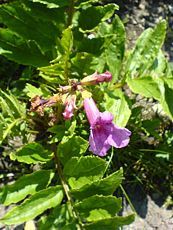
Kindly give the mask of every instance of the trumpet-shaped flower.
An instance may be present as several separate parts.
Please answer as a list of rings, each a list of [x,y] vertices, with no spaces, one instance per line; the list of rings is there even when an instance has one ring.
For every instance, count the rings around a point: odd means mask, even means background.
[[[122,148],[128,145],[129,141],[129,137],[131,133],[128,129],[119,127],[113,123],[113,115],[109,112],[106,111],[102,113],[98,109],[93,99],[91,98],[86,98],[84,101],[84,108],[86,112],[87,117],[90,124],[90,135],[89,139],[90,149],[95,155],[101,156],[101,157],[106,155],[111,146],[113,146],[117,148]]]

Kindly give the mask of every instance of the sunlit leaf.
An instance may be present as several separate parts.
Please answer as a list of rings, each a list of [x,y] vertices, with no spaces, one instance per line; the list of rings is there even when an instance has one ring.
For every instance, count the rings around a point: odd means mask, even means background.
[[[15,224],[19,224],[35,218],[37,216],[44,212],[46,210],[56,206],[60,204],[63,198],[62,186],[57,186],[55,187],[51,187],[47,189],[40,191],[32,196],[20,205],[16,207],[11,209],[1,220],[0,218],[0,223],[6,224],[8,225]]]
[[[95,210],[100,209],[107,211],[107,212],[110,216],[114,216],[121,208],[121,199],[114,196],[109,196],[95,195],[90,197],[89,197],[76,204],[75,207],[83,218],[88,218],[90,215],[90,219],[91,218],[90,214],[91,210]],[[91,221],[97,221],[96,219],[94,220],[94,219]],[[103,218],[105,218],[104,216]]]
[[[133,222],[134,220],[134,216],[133,214],[128,216],[122,217],[120,217],[118,216],[106,219],[103,219],[90,224],[86,224],[85,227],[85,229],[90,230],[111,230],[113,229],[118,230],[120,226],[127,225]]]
[[[73,188],[72,193],[76,198],[81,199],[94,195],[98,194],[99,195],[111,195],[120,184],[122,182],[123,176],[123,172],[121,168],[120,170],[115,172],[107,177],[103,179],[95,181],[89,184],[87,184],[83,186],[78,189],[74,189]]]
[[[152,66],[154,61],[158,54],[163,43],[165,38],[166,28],[166,22],[167,21],[163,20],[153,29],[150,28],[144,31],[138,39],[135,47],[133,51],[129,56],[127,60],[126,70],[126,74],[133,78],[134,77],[140,77],[145,74],[146,71]]]
[[[53,171],[49,170],[41,170],[31,174],[25,175],[21,177],[15,182],[13,184],[4,186],[1,195],[1,203],[3,203],[3,205],[8,205],[12,203],[16,203],[22,200],[28,195],[32,195],[41,190],[47,187],[51,181],[54,175]]]
[[[114,115],[114,120],[117,125],[121,127],[127,126],[126,125],[129,119],[131,114],[131,110],[130,109],[126,98],[122,91],[118,89],[116,89],[112,92],[109,92],[105,93],[105,101],[103,104],[106,110],[110,112]]]
[[[62,163],[65,164],[71,157],[78,156],[82,156],[83,153],[85,153],[88,147],[88,141],[79,136],[73,136],[69,138],[65,138],[65,140],[62,140],[60,144],[58,145],[57,152],[59,156]]]
[[[44,163],[51,160],[53,156],[53,154],[49,151],[43,148],[43,146],[37,143],[30,143],[21,148],[15,153],[11,153],[10,157],[12,160],[16,160],[20,162],[23,162],[28,164],[37,163]]]
[[[60,0],[30,0],[28,1],[36,2],[44,4],[49,8],[57,8],[67,6],[69,4],[69,0],[62,0],[64,1]]]

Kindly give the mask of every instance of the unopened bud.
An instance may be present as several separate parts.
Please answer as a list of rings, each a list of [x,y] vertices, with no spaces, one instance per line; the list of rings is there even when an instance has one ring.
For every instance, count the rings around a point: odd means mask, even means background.
[[[106,73],[98,74],[98,72],[96,72],[93,74],[86,77],[81,80],[81,85],[94,85],[104,82],[108,82],[112,80],[112,74],[108,71],[104,72]]]
[[[70,120],[71,118],[74,114],[73,115],[74,110],[76,107],[75,102],[76,104],[76,96],[74,95],[71,96],[71,95],[67,97],[65,104],[65,109],[63,113],[62,113],[65,120]]]

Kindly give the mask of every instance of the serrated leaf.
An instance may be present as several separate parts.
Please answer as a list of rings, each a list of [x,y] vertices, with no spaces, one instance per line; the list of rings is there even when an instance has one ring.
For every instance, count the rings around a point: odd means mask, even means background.
[[[15,153],[11,153],[10,156],[10,157],[12,160],[16,160],[20,162],[23,162],[28,164],[37,163],[46,163],[46,162],[51,160],[53,156],[53,154],[47,150],[43,148],[43,146],[37,143],[30,143],[21,148]]]
[[[151,67],[155,59],[156,58],[163,43],[165,38],[166,28],[166,22],[167,21],[163,20],[153,29],[150,28],[144,31],[138,39],[135,47],[133,51],[129,56],[127,60],[126,69],[126,74],[132,78],[136,77],[140,77],[144,75],[147,70]]]
[[[77,178],[81,176],[96,176],[100,179],[103,175],[105,171],[107,164],[108,163],[104,160],[98,157],[92,156],[87,156],[85,157],[74,157],[69,160],[65,165],[64,170],[64,175],[66,175],[68,177],[77,177]]]
[[[48,66],[45,66],[37,69],[40,70],[40,74],[39,74],[42,78],[51,83],[59,83],[59,84],[64,82],[64,75],[63,77],[64,73],[63,64],[61,66],[61,63],[55,63],[57,64],[52,64]]]
[[[66,225],[72,222],[71,215],[70,217],[69,212],[67,204],[63,204],[60,206],[58,206],[54,208],[50,214],[46,216],[41,218],[40,222],[38,223],[39,225],[39,230],[46,230],[50,229],[51,230],[64,229],[65,225]],[[69,230],[71,230],[70,228]]]
[[[86,224],[85,227],[86,230],[114,230],[118,229],[116,230],[120,229],[118,228],[124,225],[128,225],[134,221],[134,216],[133,214],[128,216],[122,217],[120,217],[118,216],[106,219],[103,219],[96,222],[90,224]]]
[[[115,4],[108,4],[104,6],[90,7],[86,8],[88,9],[83,9],[80,14],[79,19],[79,26],[82,30],[83,31],[92,31],[101,21],[105,21],[111,17],[113,15],[114,11],[118,9],[118,6]]]
[[[50,59],[43,54],[42,54],[38,46],[35,41],[25,41],[20,37],[13,32],[7,29],[0,29],[0,46],[3,48],[0,50],[0,54],[3,55],[9,59],[16,62],[21,64],[28,65],[36,66],[36,67],[48,65]]]
[[[154,80],[152,77],[148,76],[149,77],[143,77],[135,79],[131,79],[130,76],[127,80],[128,85],[132,91],[133,92],[149,98],[153,98],[157,100],[160,100],[161,96],[160,90],[158,85]]]
[[[148,74],[153,77],[155,78],[160,77],[165,77],[163,78],[167,77],[168,78],[172,76],[171,70],[167,59],[166,58],[162,50],[160,50],[157,57],[154,62],[150,69],[148,70]]]
[[[13,114],[14,118],[24,117],[25,113],[26,113],[25,108],[25,104],[23,104],[20,102],[18,100],[10,91],[7,91],[7,93],[1,90],[0,93],[1,93],[4,100],[6,104],[6,106],[10,107],[9,108],[8,111],[8,113],[10,109],[12,114]],[[2,98],[1,99],[2,101]]]
[[[94,181],[98,181],[96,180],[101,179],[105,171],[107,164],[104,160],[94,156],[89,156],[85,157],[79,157],[81,158],[74,157],[69,160],[65,165],[64,170],[64,174],[68,178],[69,185],[70,185],[72,189],[78,189],[87,184],[89,184],[93,182]]]
[[[36,87],[28,83],[27,82],[24,90],[28,97],[32,98],[37,95],[39,96],[43,95],[43,93],[41,89],[41,88]]]
[[[18,125],[22,122],[23,122],[23,119],[20,118],[16,119],[15,119],[8,124],[7,123],[3,131],[3,135],[1,135],[0,143],[2,143],[10,133],[13,128],[14,127]]]
[[[107,177],[103,179],[95,181],[89,184],[87,184],[78,189],[72,189],[71,191],[74,196],[78,199],[83,199],[90,196],[95,195],[112,195],[115,190],[121,183],[123,178],[123,171],[121,168],[120,170],[115,172]]]
[[[119,77],[122,66],[121,67],[124,56],[125,46],[125,40],[126,38],[124,25],[123,24],[119,17],[116,14],[111,24],[109,24],[105,22],[101,23],[99,27],[99,31],[98,33],[103,39],[104,37],[104,44],[103,46],[105,50],[104,53],[105,55],[105,59],[108,67],[113,76],[113,82],[115,82]]]
[[[27,1],[23,1],[22,4],[18,4],[15,0],[11,4],[3,4],[0,8],[0,22],[6,25],[8,29],[0,29],[0,47],[1,45],[0,53],[9,59],[24,65],[30,65],[38,67],[47,66],[52,59],[56,58],[57,54],[57,37],[60,36],[65,26],[65,13],[60,9],[51,9],[46,7],[46,5],[35,2]]]
[[[56,26],[50,21],[44,21],[44,23],[36,19],[38,18],[33,17],[32,13],[30,10],[30,8],[23,4],[19,4],[16,2],[14,2],[10,4],[5,4],[0,7],[0,15],[1,19],[6,26],[12,31],[13,31],[26,40],[36,41],[37,43],[40,47],[43,52],[50,50],[50,48],[53,44],[55,45],[57,34],[58,31]],[[49,33],[46,32],[49,31]]]
[[[76,203],[75,206],[76,210],[79,212],[81,217],[86,218],[91,217],[90,215],[92,210],[96,210],[101,209],[107,211],[107,212],[110,216],[114,216],[121,208],[121,198],[117,198],[114,196],[109,196],[95,195],[91,197],[89,197],[85,199],[80,202]],[[95,220],[97,219],[93,220],[91,221],[97,221]],[[88,220],[89,222],[89,219]]]
[[[96,70],[101,73],[103,70],[105,65],[105,61],[103,57],[101,56],[98,57],[93,55],[89,53],[79,53],[81,52],[77,53],[75,57],[71,59],[72,63],[72,68],[73,72],[77,71],[77,77],[78,79],[82,79],[84,74],[88,73],[86,74],[88,75],[93,74],[95,71]],[[84,51],[88,52],[91,51],[87,48],[90,47],[93,51],[94,47],[92,49],[92,45],[91,44],[87,44],[89,45],[85,47],[87,49]],[[83,45],[83,40],[82,43]]]
[[[56,206],[60,204],[63,198],[63,193],[62,188],[61,186],[57,186],[55,187],[51,187],[47,189],[40,191],[32,196],[20,205],[10,210],[0,221],[0,223],[8,225],[15,224],[19,224],[35,218],[37,216],[44,212],[46,210]]]
[[[37,2],[43,4],[44,4],[49,8],[58,8],[66,6],[69,4],[69,0],[62,0],[64,1],[60,0],[30,0],[28,1]]]
[[[57,151],[58,154],[62,163],[65,164],[71,157],[78,156],[82,156],[83,153],[85,153],[88,147],[88,141],[79,136],[72,136],[71,138],[67,137],[63,140],[61,142],[58,146]]]
[[[164,87],[162,91],[162,96],[160,102],[161,105],[164,111],[171,119],[172,121],[173,119],[173,105],[172,101],[173,95],[173,88],[170,88],[167,83],[164,83]]]
[[[32,195],[41,190],[47,187],[51,181],[54,175],[54,172],[50,170],[42,170],[26,175],[19,178],[14,184],[4,186],[1,195],[1,203],[3,203],[3,205],[8,205],[14,203],[16,203],[22,200],[28,195]]]
[[[106,110],[110,112],[114,115],[114,118],[115,124],[121,127],[125,127],[129,119],[131,114],[131,110],[130,109],[126,98],[124,94],[121,90],[117,89],[113,92],[109,92],[105,93],[105,101],[103,104]]]
[[[78,0],[75,5],[75,9],[76,7],[77,9],[83,7],[87,5],[88,6],[89,4],[89,7],[92,3],[96,3],[100,1],[98,0]]]
[[[68,27],[68,28],[64,30],[62,35],[61,42],[62,47],[66,53],[67,56],[67,54],[69,55],[71,48],[72,50],[73,42],[73,35],[70,27]]]
[[[95,222],[99,220],[108,219],[106,218],[111,218],[111,216],[107,210],[100,208],[96,209],[94,209],[90,211],[90,215],[88,216],[86,220],[89,222]]]

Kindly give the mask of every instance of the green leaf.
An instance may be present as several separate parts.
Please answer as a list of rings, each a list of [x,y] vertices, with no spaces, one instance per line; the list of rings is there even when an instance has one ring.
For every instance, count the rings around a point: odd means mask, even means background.
[[[114,115],[114,120],[117,125],[121,127],[125,127],[129,119],[131,114],[131,109],[130,111],[128,103],[124,94],[121,90],[117,89],[113,92],[109,92],[105,93],[105,101],[103,104],[106,110],[110,112]]]
[[[69,138],[67,137],[65,137],[58,146],[57,151],[58,154],[62,163],[64,164],[72,157],[76,156],[80,156],[84,153],[85,153],[88,147],[88,141],[79,136],[73,136]]]
[[[77,2],[76,0],[75,8],[82,8],[83,7],[92,5],[92,3],[96,3],[100,1],[98,0],[78,0]]]
[[[88,156],[84,157],[79,157],[81,158],[74,157],[69,160],[65,165],[64,170],[64,175],[69,178],[68,181],[72,189],[78,189],[87,184],[91,184],[92,182],[102,178],[104,174],[107,165],[106,161],[94,156]]]
[[[44,4],[49,8],[58,8],[66,6],[69,4],[69,0],[62,0],[64,1],[60,0],[30,0],[28,1],[37,2],[43,4]]]
[[[96,69],[99,73],[103,72],[104,66],[105,66],[105,62],[104,58],[95,56],[89,53],[79,53],[81,52],[77,53],[75,57],[71,59],[72,63],[72,68],[71,68],[73,72],[77,72],[76,74],[78,79],[82,79],[84,77],[84,73],[85,74],[89,75],[94,73]],[[92,51],[95,48],[89,45],[85,47],[87,50],[87,47],[90,47]],[[89,48],[87,51],[88,52],[90,52]],[[83,45],[83,40],[82,43]]]
[[[105,52],[104,50],[106,62],[109,69],[113,76],[113,81],[117,80],[119,77],[122,66],[121,67],[124,56],[125,46],[125,40],[126,38],[125,33],[125,29],[123,24],[119,17],[116,14],[111,24],[109,24],[105,22],[101,23],[99,27],[99,33],[98,31],[99,36],[103,37],[104,39],[104,43],[103,48],[104,46]]]
[[[64,175],[65,175],[69,177],[73,177],[88,176],[97,176],[98,179],[102,177],[105,171],[107,165],[106,161],[98,157],[92,156],[87,156],[83,157],[74,157],[69,160],[65,165],[64,170]]]
[[[118,228],[124,225],[128,225],[134,221],[134,216],[133,214],[125,217],[118,217],[118,216],[106,219],[103,219],[93,223],[89,224],[85,224],[85,229],[88,230],[111,230],[116,229],[114,230],[118,229],[116,230],[120,229]]]
[[[90,211],[90,215],[87,217],[87,221],[90,222],[95,222],[99,220],[110,218],[111,218],[111,216],[108,212],[108,211],[104,209],[98,208],[99,209],[95,209]]]
[[[71,191],[74,196],[78,199],[83,199],[90,196],[95,195],[112,195],[115,190],[121,183],[123,178],[123,171],[121,168],[120,170],[115,172],[107,177],[103,179],[95,181],[89,184],[87,184],[78,189],[72,189]]]
[[[63,204],[63,205],[55,207],[51,213],[49,215],[42,217],[39,223],[39,230],[46,230],[50,229],[51,230],[64,229],[64,227],[65,225],[70,223],[72,221],[71,219],[71,215],[70,217],[69,212],[67,204]],[[69,230],[71,230],[70,227]]]
[[[54,172],[50,170],[42,170],[26,175],[19,178],[17,181],[10,185],[7,185],[4,187],[3,188],[1,196],[1,203],[3,203],[3,205],[8,205],[14,203],[16,203],[22,200],[28,195],[32,195],[41,190],[47,187],[50,183],[54,175]]]
[[[0,143],[2,143],[10,133],[13,128],[14,127],[18,125],[22,122],[23,122],[23,119],[19,118],[18,119],[14,119],[13,121],[8,124],[7,123],[3,131],[3,135],[1,135]]]
[[[60,84],[64,82],[64,72],[63,65],[60,64],[62,63],[55,63],[57,64],[52,64],[48,66],[45,66],[37,69],[41,71],[40,72],[39,75],[48,82],[53,83],[58,83]]]
[[[17,118],[24,117],[24,116],[26,112],[25,108],[25,104],[23,104],[20,102],[18,100],[9,90],[8,93],[4,92],[5,91],[0,90],[0,94],[1,93],[3,98],[0,97],[1,102],[4,98],[5,105],[6,103],[6,108],[8,107],[7,111],[3,110],[3,113],[5,113],[5,112],[9,114],[9,110],[11,110],[11,114],[12,113],[14,118]]]
[[[172,121],[173,119],[173,105],[172,101],[173,95],[173,88],[170,88],[167,83],[164,83],[164,88],[162,92],[162,97],[160,101],[162,107],[164,111],[171,119]]]
[[[2,47],[0,50],[0,54],[3,55],[9,59],[18,63],[26,65],[30,65],[38,67],[39,66],[43,66],[48,65],[49,61],[49,59],[43,54],[41,52],[38,46],[35,41],[30,41],[32,40],[26,41],[25,41],[20,37],[13,32],[7,29],[0,29],[0,46]]]
[[[51,187],[47,189],[40,191],[32,196],[20,205],[10,210],[0,221],[0,223],[8,225],[15,224],[19,224],[35,218],[37,216],[44,212],[45,210],[49,209],[58,205],[62,202],[63,196],[62,186],[57,186],[55,187]]]
[[[71,50],[73,45],[73,35],[70,27],[68,27],[68,28],[64,30],[62,35],[61,42],[62,47],[64,50],[66,54],[67,55],[69,56]]]
[[[161,96],[160,90],[158,85],[157,82],[155,82],[153,78],[148,76],[149,77],[143,77],[135,79],[127,78],[127,81],[128,85],[132,91],[133,92],[149,98],[153,98],[157,100],[160,100]]]
[[[148,71],[149,73],[148,74],[153,77],[156,78],[161,77],[165,77],[163,78],[167,77],[168,78],[172,76],[171,70],[167,59],[166,58],[163,52],[161,51],[163,50],[160,50],[158,55],[150,69]]]
[[[75,205],[76,210],[79,212],[81,217],[84,218],[91,218],[91,216],[90,215],[92,210],[96,210],[101,209],[107,211],[107,212],[110,216],[108,217],[114,216],[121,208],[121,199],[114,196],[109,196],[95,195],[91,197],[89,197],[76,204]],[[96,217],[95,219],[92,219],[92,221],[97,221]],[[105,218],[104,216],[101,218]],[[90,221],[89,219],[86,220]]]
[[[44,95],[43,94],[42,90],[40,89],[42,88],[38,88],[28,83],[27,82],[24,90],[28,97],[32,98],[37,95],[40,96]]]
[[[30,143],[19,149],[16,153],[12,153],[10,154],[10,158],[13,160],[18,160],[16,161],[23,162],[28,164],[37,163],[46,163],[46,162],[51,160],[53,156],[53,154],[47,150],[43,148],[43,146],[37,143],[33,143],[35,142],[31,143]]]
[[[13,2],[10,4],[3,4],[0,8],[0,17],[4,24],[12,31],[16,33],[20,36],[27,41],[27,40],[36,41],[38,45],[41,49],[44,52],[50,50],[53,45],[56,45],[56,40],[58,33],[57,27],[50,21],[41,21],[36,19],[38,18],[33,17],[32,12],[28,6],[23,4],[18,4],[18,2]],[[49,33],[46,32],[49,31]]]
[[[104,6],[90,7],[87,8],[82,10],[79,16],[79,26],[82,30],[83,31],[92,31],[100,22],[105,21],[111,17],[113,15],[114,11],[118,9],[119,7],[115,4],[108,4]]]
[[[18,4],[18,2],[14,1],[9,4],[3,4],[0,8],[0,22],[6,25],[7,29],[0,29],[0,54],[1,54],[12,60],[25,65],[30,65],[38,67],[47,66],[52,59],[56,58],[57,54],[56,50],[57,46],[57,37],[60,36],[65,26],[65,12],[61,9],[51,9],[46,7],[46,5],[29,1],[22,1],[22,4]]]
[[[160,77],[161,78],[141,77],[143,78],[133,79],[128,78],[127,81],[128,84],[131,90],[135,93],[137,93],[149,98],[153,97],[155,99],[159,101],[165,113],[172,119],[173,119],[173,112],[172,99],[171,99],[173,96],[173,81],[169,78],[164,79]]]
[[[126,74],[131,77],[133,78],[135,77],[139,77],[145,75],[146,71],[153,65],[154,60],[155,60],[164,41],[166,32],[166,22],[167,21],[163,20],[153,29],[150,28],[144,31],[139,38],[133,51],[129,56],[127,60],[126,69]]]

